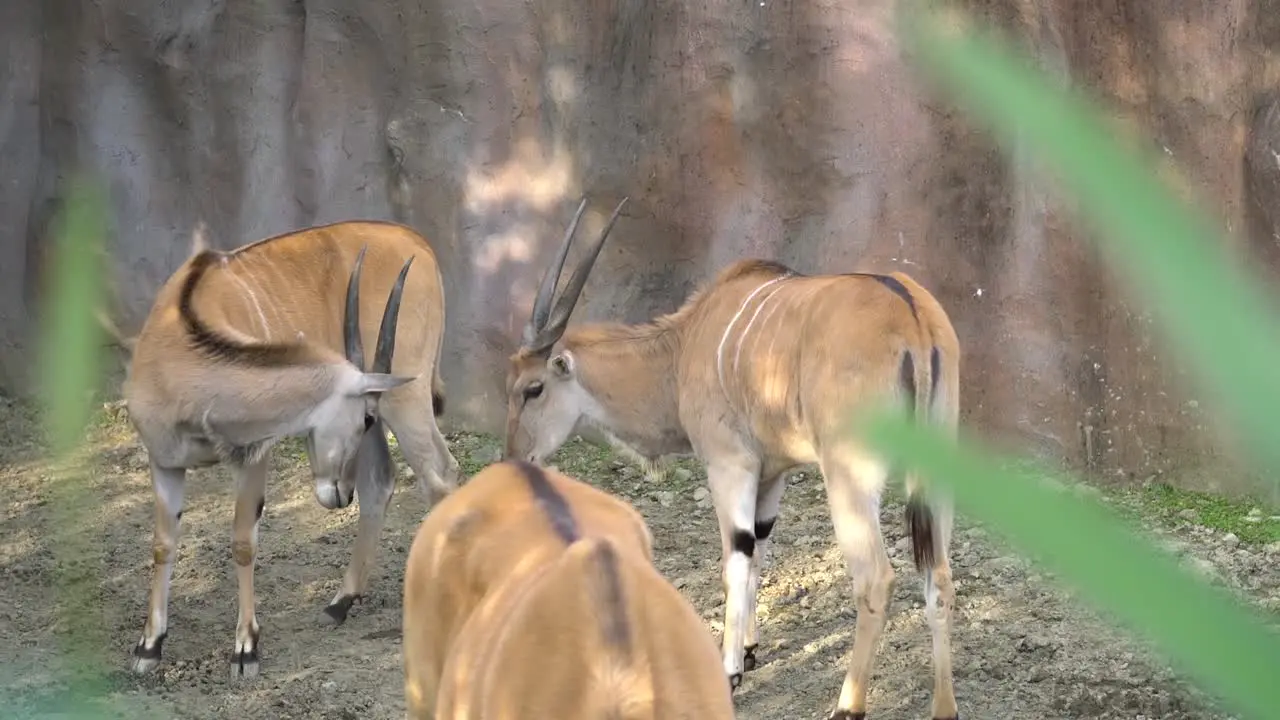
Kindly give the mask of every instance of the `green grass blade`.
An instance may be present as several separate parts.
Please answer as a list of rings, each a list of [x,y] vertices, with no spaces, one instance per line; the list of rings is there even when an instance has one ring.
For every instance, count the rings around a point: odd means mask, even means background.
[[[920,428],[883,416],[867,424],[865,437],[894,461],[919,471],[927,481],[955,495],[958,512],[989,522],[993,530],[1024,550],[1079,591],[1080,595],[1153,642],[1156,649],[1248,717],[1271,717],[1280,705],[1280,683],[1276,682],[1280,659],[1280,635],[1269,629],[1261,614],[1241,607],[1229,595],[1198,580],[1180,568],[1175,560],[1135,534],[1118,517],[1095,504],[1051,488],[1040,476],[1005,469],[972,447],[957,447],[932,428]]]
[[[915,3],[905,3],[901,19],[904,39],[926,71],[952,92],[959,105],[991,127],[1008,148],[1021,140],[1075,198],[1100,237],[1095,238],[1109,260],[1140,293],[1164,332],[1187,359],[1201,389],[1239,434],[1247,452],[1271,469],[1280,469],[1280,443],[1273,442],[1273,409],[1280,406],[1280,374],[1273,369],[1280,354],[1280,328],[1269,319],[1277,306],[1259,282],[1231,263],[1224,244],[1207,219],[1184,205],[1157,181],[1147,164],[1112,138],[1087,100],[1054,89],[1053,81],[1004,49],[993,35],[969,36],[946,30],[942,20]]]

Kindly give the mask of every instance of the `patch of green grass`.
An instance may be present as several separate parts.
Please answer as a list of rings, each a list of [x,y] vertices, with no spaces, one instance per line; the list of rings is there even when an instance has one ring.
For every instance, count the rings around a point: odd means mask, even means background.
[[[563,445],[548,461],[566,474],[583,480],[606,477],[614,472],[613,464],[618,460],[611,448],[587,441],[575,436]]]
[[[273,449],[273,453],[279,460],[286,460],[293,463],[304,463],[307,459],[305,454],[306,450],[305,438],[299,437],[286,437],[279,442]]]
[[[485,434],[466,432],[458,432],[447,435],[446,439],[465,476],[469,478],[496,461],[501,457],[502,444],[499,438]]]
[[[590,483],[606,485],[606,489],[615,489],[619,478],[641,478],[644,474],[644,468],[640,467],[609,446],[574,436],[546,461],[568,475]],[[451,449],[468,478],[501,458],[503,445],[501,437],[484,433],[456,432],[446,436]],[[695,458],[682,458],[673,462],[657,474],[656,483],[663,490],[686,491],[705,484],[705,471]]]
[[[1251,499],[1236,500],[1209,493],[1181,489],[1162,483],[1154,483],[1149,486],[1132,492],[1146,515],[1168,522],[1187,520],[1224,532],[1234,533],[1243,543],[1263,545],[1280,541],[1280,509]]]

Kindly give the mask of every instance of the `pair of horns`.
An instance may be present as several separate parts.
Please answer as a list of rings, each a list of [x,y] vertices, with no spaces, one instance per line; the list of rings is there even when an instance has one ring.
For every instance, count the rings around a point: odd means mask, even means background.
[[[382,318],[371,372],[387,374],[391,373],[391,362],[394,351],[397,324],[405,280],[415,256],[410,256],[403,266],[389,294]],[[367,243],[359,251],[347,286],[344,326],[345,353],[348,360],[364,371],[364,356],[359,323],[359,284],[364,259],[367,248]]]
[[[554,260],[542,277],[532,310],[531,318],[524,330],[522,341],[525,349],[535,353],[544,352],[557,342],[565,331],[570,316],[580,296],[586,280],[607,238],[628,198],[624,197],[615,209],[600,236],[577,267],[553,309],[551,304],[555,288],[560,279],[569,248],[587,203],[584,196],[569,226]]]

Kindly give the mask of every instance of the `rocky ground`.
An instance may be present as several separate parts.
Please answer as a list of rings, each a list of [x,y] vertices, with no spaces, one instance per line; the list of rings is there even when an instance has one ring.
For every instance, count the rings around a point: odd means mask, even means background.
[[[129,650],[143,626],[150,559],[151,499],[144,454],[123,422],[106,422],[96,431],[95,468],[78,496],[84,503],[73,517],[64,509],[70,493],[37,458],[24,411],[5,405],[5,447],[0,450],[0,575],[5,602],[0,604],[0,641],[7,650],[0,672],[0,696],[9,717],[48,717],[76,691],[59,649],[78,642],[91,661],[107,671],[114,713],[120,717],[398,718],[403,715],[398,628],[402,563],[425,506],[403,472],[367,601],[339,628],[326,627],[320,610],[337,588],[354,537],[356,508],[327,512],[314,503],[303,457],[288,448],[277,454],[261,534],[258,583],[263,658],[262,675],[252,684],[231,683],[226,664],[235,625],[235,583],[229,556],[232,495],[228,476],[220,469],[191,473],[175,576],[165,662],[154,675],[137,679],[126,672]],[[995,542],[986,529],[960,517],[955,544],[958,609],[954,642],[957,691],[964,717],[973,719],[1228,718],[1174,672],[1079,604],[1044,574]],[[813,473],[794,477],[786,494],[760,602],[762,665],[747,677],[736,698],[741,719],[824,719],[839,690],[855,618],[842,561],[834,545],[822,485]],[[661,479],[651,479],[613,454],[582,442],[571,442],[554,460],[561,468],[626,497],[642,511],[653,529],[659,567],[699,609],[718,638],[722,608],[715,523],[696,463],[685,461]],[[1201,524],[1201,510],[1151,503],[1148,493],[1105,494],[1193,567],[1280,617],[1280,523],[1260,509],[1236,519],[1259,531],[1226,533]],[[900,501],[890,496],[882,515],[899,581],[869,695],[871,717],[884,720],[926,717],[930,691],[929,642],[918,577],[908,564]],[[57,605],[59,571],[82,571],[89,588],[72,610],[81,613],[83,637],[74,637]],[[498,457],[493,439],[461,434],[450,445],[471,472]]]

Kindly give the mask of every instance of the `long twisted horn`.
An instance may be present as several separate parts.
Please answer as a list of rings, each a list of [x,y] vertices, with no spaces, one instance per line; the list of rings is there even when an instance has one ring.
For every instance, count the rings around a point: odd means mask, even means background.
[[[550,312],[554,292],[562,272],[572,240],[587,204],[587,198],[584,196],[564,236],[554,261],[547,268],[541,280],[532,311],[530,320],[524,330],[522,339],[526,344],[532,341],[545,325]]]
[[[589,274],[624,205],[628,202],[629,197],[624,197],[616,207],[597,241],[575,270],[547,321],[534,338],[524,345],[532,352],[541,352],[551,347],[563,334]]]
[[[390,373],[395,341],[398,318],[406,276],[414,260],[414,256],[410,256],[403,266],[390,292],[384,311],[378,337],[373,363],[372,372],[381,373]]]
[[[357,256],[347,287],[344,321],[344,337],[345,353],[348,360],[363,372],[364,368],[364,359],[359,320],[359,285],[363,262],[367,248],[367,244],[362,247]]]

